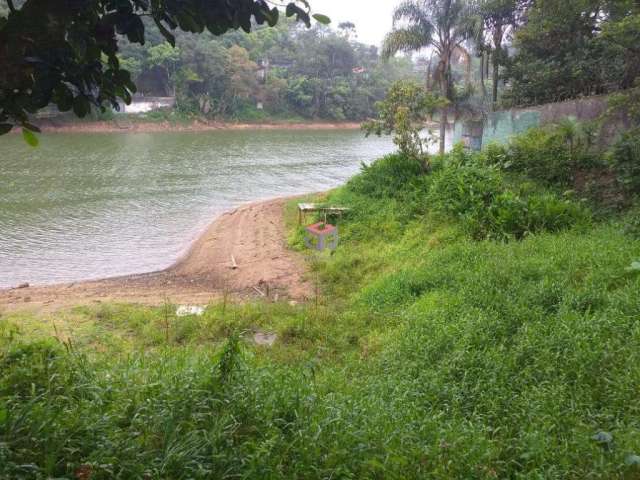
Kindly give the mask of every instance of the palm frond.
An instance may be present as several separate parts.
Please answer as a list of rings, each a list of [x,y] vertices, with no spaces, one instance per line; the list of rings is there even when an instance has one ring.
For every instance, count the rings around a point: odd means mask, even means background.
[[[483,22],[480,16],[473,10],[467,7],[462,9],[458,12],[458,16],[455,23],[451,27],[452,34],[451,37],[452,41],[456,43],[460,43],[466,40],[472,40],[479,44],[482,43],[482,36],[485,32]]]
[[[400,51],[407,52],[413,52],[418,51],[432,44],[432,32],[424,29],[417,25],[411,25],[404,28],[396,29],[386,35],[382,48],[382,57],[388,59]]]
[[[428,15],[428,10],[424,8],[424,0],[406,0],[401,3],[394,9],[392,18],[394,27],[401,21],[405,21],[411,24],[426,25],[432,23]]]

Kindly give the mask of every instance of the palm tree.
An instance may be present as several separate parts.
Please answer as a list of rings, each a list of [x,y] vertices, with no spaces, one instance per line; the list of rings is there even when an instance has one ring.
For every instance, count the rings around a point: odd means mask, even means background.
[[[498,97],[498,91],[499,71],[500,65],[504,63],[505,52],[503,50],[503,40],[510,35],[516,24],[519,4],[518,0],[480,0],[478,8],[478,12],[484,27],[479,39],[483,44],[483,49],[491,52],[492,71],[492,109],[496,109]]]
[[[409,52],[415,52],[425,48],[433,48],[438,58],[438,64],[433,74],[434,81],[438,84],[441,95],[451,102],[453,98],[453,83],[451,69],[451,64],[454,53],[459,56],[469,58],[468,53],[461,44],[471,36],[476,19],[471,14],[471,4],[465,0],[406,0],[395,9],[393,15],[393,30],[385,37],[382,54],[386,58],[391,57],[400,51]],[[444,153],[448,108],[443,106],[441,113],[440,126],[440,153]]]

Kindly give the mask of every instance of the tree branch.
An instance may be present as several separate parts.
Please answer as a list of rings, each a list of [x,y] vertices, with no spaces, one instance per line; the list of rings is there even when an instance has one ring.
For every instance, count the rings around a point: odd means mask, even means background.
[[[16,12],[16,10],[13,3],[13,0],[7,0],[7,3],[10,11],[12,12]]]

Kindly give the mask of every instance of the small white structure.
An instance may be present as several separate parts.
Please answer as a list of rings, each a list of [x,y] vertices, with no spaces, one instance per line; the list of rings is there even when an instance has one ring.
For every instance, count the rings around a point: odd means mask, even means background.
[[[177,308],[176,312],[176,316],[181,317],[192,315],[200,316],[204,314],[205,308],[201,306],[196,306],[182,305]]]
[[[136,114],[144,113],[163,108],[171,108],[175,106],[175,97],[134,97],[130,105],[121,105],[121,113]]]

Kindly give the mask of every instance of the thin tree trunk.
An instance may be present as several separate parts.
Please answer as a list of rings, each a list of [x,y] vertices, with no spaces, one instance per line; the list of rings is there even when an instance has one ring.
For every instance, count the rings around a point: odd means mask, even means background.
[[[493,59],[493,65],[492,80],[493,84],[492,87],[492,100],[493,110],[495,110],[497,105],[498,92],[499,70],[499,65],[498,56],[494,52]]]
[[[470,55],[466,57],[467,62],[466,69],[466,88],[469,89],[471,88],[471,77],[472,59]]]
[[[490,74],[490,65],[492,57],[492,55],[490,51],[486,53],[488,54],[487,55],[485,63],[485,78],[488,79]]]
[[[493,81],[492,100],[493,110],[497,109],[498,92],[499,68],[503,31],[501,26],[497,26],[493,38],[494,45],[493,64]]]
[[[444,155],[445,151],[446,139],[446,134],[448,110],[448,105],[441,109],[440,127],[439,138],[439,153]],[[449,100],[449,86],[448,67],[449,69],[445,58],[445,62],[443,65],[443,71],[440,79],[442,96],[448,100]]]
[[[440,125],[439,152],[441,154],[445,154],[446,138],[447,119],[448,113],[448,107],[443,107],[441,113]]]
[[[481,57],[480,58],[480,80],[482,92],[482,97],[483,101],[485,100],[487,95],[487,91],[485,83],[485,62],[486,54],[483,50]]]

